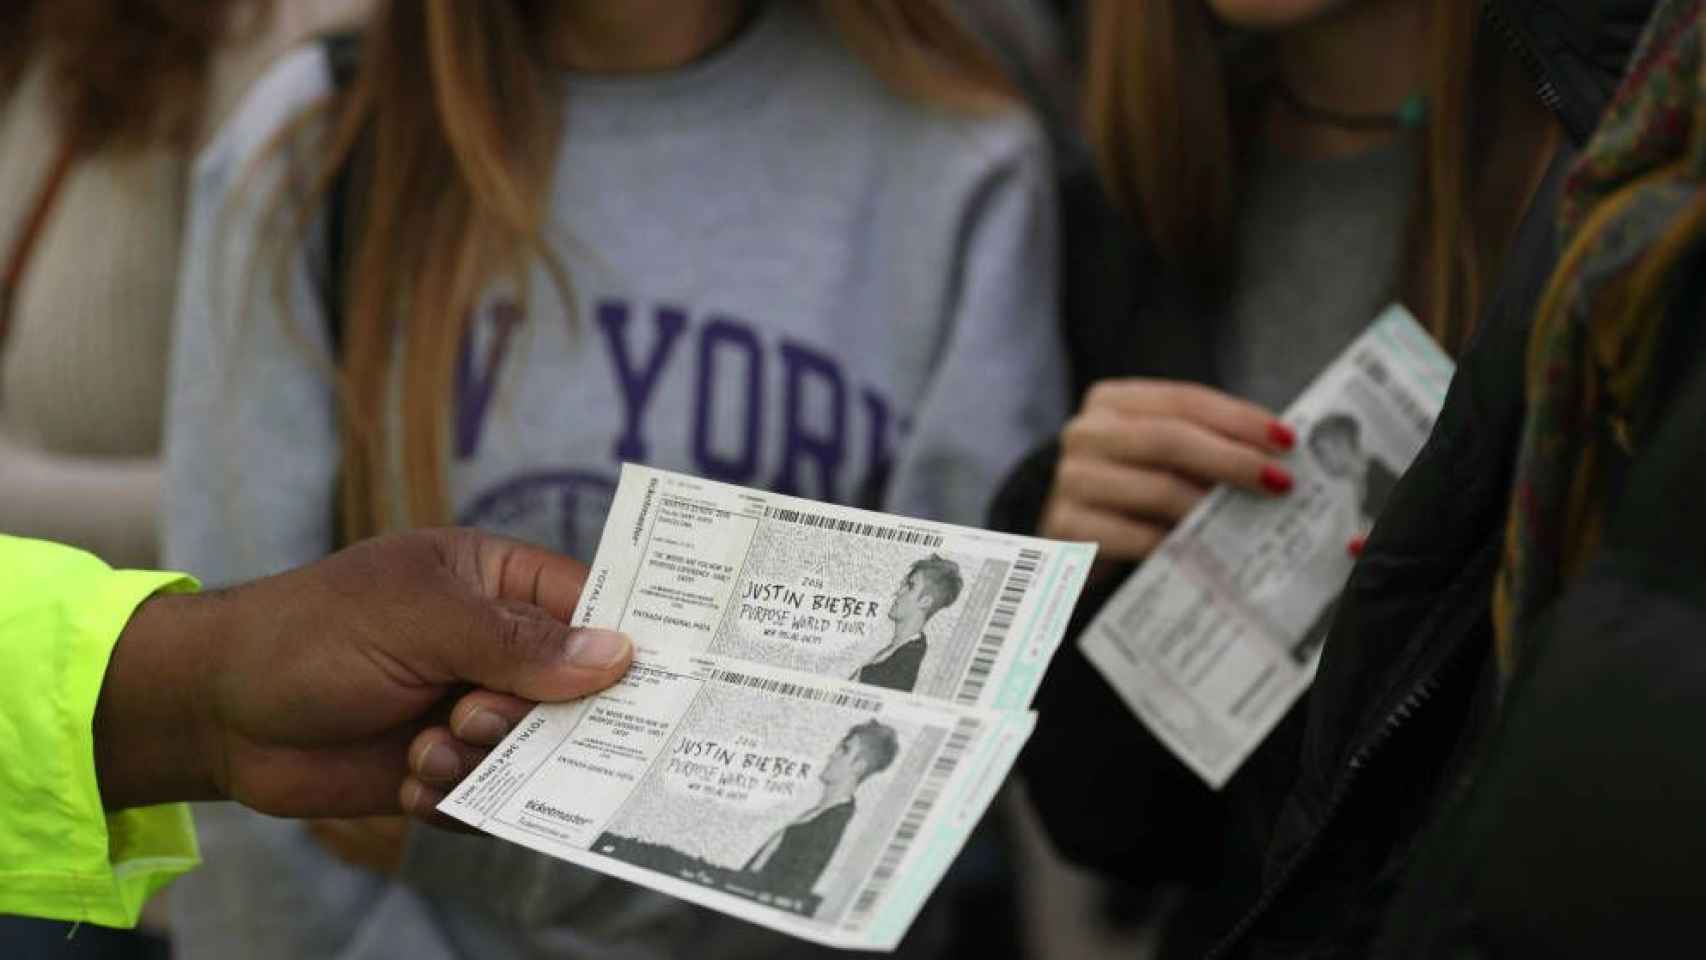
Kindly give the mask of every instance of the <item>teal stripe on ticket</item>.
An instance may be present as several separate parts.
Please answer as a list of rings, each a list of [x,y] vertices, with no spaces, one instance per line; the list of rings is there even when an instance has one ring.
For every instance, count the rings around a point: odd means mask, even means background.
[[[1015,658],[992,706],[997,709],[1027,709],[1040,682],[1041,673],[1053,656],[1031,659],[1021,655]],[[1084,548],[1073,546],[1056,552],[1050,565],[1039,598],[1056,596],[1055,589],[1066,568],[1069,559],[1078,560]],[[1028,621],[1017,635],[1025,643],[1035,634],[1033,630],[1036,620],[1047,612],[1048,603],[1035,604]],[[1056,604],[1054,611],[1054,617],[1070,617],[1072,605]],[[1043,632],[1054,630],[1056,623],[1043,624]],[[1080,562],[1080,569],[1087,575],[1088,562]],[[1055,653],[1067,640],[1062,636],[1057,643]]]
[[[1432,391],[1434,400],[1442,401],[1455,369],[1454,363],[1405,308],[1395,306],[1387,309],[1376,324],[1375,336],[1414,362],[1422,375],[1420,385]]]
[[[897,941],[940,881],[1006,778],[1002,776],[969,776],[962,779],[958,790],[950,797],[945,793],[938,798],[936,815],[946,814],[950,819],[931,831],[928,845],[906,871],[900,872],[864,936],[869,940],[881,943]],[[1028,714],[1015,714],[1000,718],[998,727],[990,732],[982,751],[975,758],[969,754],[961,758],[962,765],[986,771],[1009,772],[1018,752],[1028,739],[1027,725],[1035,723]],[[951,817],[969,806],[977,813],[956,824]],[[986,788],[990,797],[981,798],[970,791]]]

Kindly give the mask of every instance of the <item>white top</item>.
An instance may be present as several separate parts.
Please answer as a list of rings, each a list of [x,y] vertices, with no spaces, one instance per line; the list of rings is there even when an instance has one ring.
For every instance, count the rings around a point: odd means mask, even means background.
[[[137,152],[107,153],[80,161],[70,173],[36,243],[19,292],[8,338],[0,348],[0,531],[69,542],[92,550],[120,566],[147,566],[155,562],[165,370],[192,151],[158,147]],[[60,148],[63,133],[52,107],[45,64],[27,71],[12,96],[0,102],[0,252],[8,253]],[[209,136],[251,83],[276,56],[308,34],[358,18],[369,0],[294,0],[276,5],[272,23],[238,33],[238,42],[217,54],[210,72],[204,133]]]

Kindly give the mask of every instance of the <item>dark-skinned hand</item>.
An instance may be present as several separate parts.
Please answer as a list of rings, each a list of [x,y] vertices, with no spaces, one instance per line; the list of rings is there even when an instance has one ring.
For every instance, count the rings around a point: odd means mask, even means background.
[[[96,768],[107,809],[178,800],[229,799],[270,815],[297,817],[364,817],[408,811],[431,817],[422,779],[407,774],[425,755],[411,744],[467,712],[471,688],[490,692],[506,703],[571,700],[600,691],[620,678],[631,658],[631,644],[621,634],[567,626],[585,579],[585,566],[549,551],[466,530],[428,530],[395,535],[355,545],[318,563],[242,586],[201,595],[153,597],[138,608],[114,648],[95,716]]]

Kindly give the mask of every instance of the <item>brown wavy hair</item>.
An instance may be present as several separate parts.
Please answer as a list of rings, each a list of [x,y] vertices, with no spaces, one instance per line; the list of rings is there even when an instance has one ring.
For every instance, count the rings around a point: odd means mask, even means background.
[[[341,404],[340,536],[353,540],[394,526],[446,522],[451,518],[446,487],[448,425],[455,355],[476,296],[496,278],[521,280],[525,265],[542,259],[566,294],[570,283],[545,239],[547,190],[564,135],[561,73],[546,50],[548,5],[537,0],[386,0],[363,35],[360,65],[352,85],[330,103],[330,134],[295,212],[297,242],[345,165],[355,164],[360,200],[347,246],[352,255],[336,296],[342,307],[343,330],[337,375]],[[1000,68],[960,26],[942,0],[814,0],[816,11],[873,71],[904,95],[951,110],[986,110],[1011,101]],[[401,398],[395,439],[386,412],[389,397]],[[389,467],[400,452],[399,477]]]
[[[0,33],[0,93],[9,93],[38,61],[44,61],[64,130],[82,152],[139,148],[162,143],[189,146],[196,137],[205,101],[206,80],[214,53],[240,25],[271,10],[265,0],[15,0],[7,13],[8,27]]]
[[[1114,200],[1143,231],[1167,266],[1201,294],[1223,287],[1236,270],[1236,232],[1247,143],[1252,142],[1266,63],[1260,43],[1234,43],[1214,22],[1205,0],[1093,0],[1089,20],[1085,119],[1099,168]],[[1463,348],[1528,197],[1512,181],[1533,180],[1532,155],[1514,156],[1510,137],[1513,112],[1532,108],[1533,97],[1518,65],[1495,43],[1478,44],[1479,5],[1455,1],[1431,3],[1425,92],[1429,102],[1421,168],[1407,237],[1409,275],[1401,279],[1400,293],[1441,344],[1455,354]]]

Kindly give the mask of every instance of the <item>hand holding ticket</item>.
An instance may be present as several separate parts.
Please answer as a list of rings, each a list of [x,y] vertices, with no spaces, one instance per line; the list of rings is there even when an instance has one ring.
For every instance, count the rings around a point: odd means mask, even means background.
[[[1283,420],[1298,436],[1297,448],[1285,462],[1295,483],[1289,497],[1275,501],[1222,487],[1198,504],[1106,604],[1079,642],[1085,654],[1144,723],[1190,767],[1215,788],[1223,785],[1309,686],[1338,595],[1354,563],[1346,546],[1367,532],[1399,477],[1420,450],[1444,399],[1454,366],[1403,307],[1393,306],[1326,368],[1287,411]]]
[[[630,465],[624,470],[574,623],[620,629],[635,639],[636,663],[620,685],[591,700],[537,707],[438,808],[452,817],[542,852],[814,941],[848,948],[893,949],[1003,782],[1035,722],[1027,707],[1063,634],[1095,547],[1010,536],[832,506]]]

